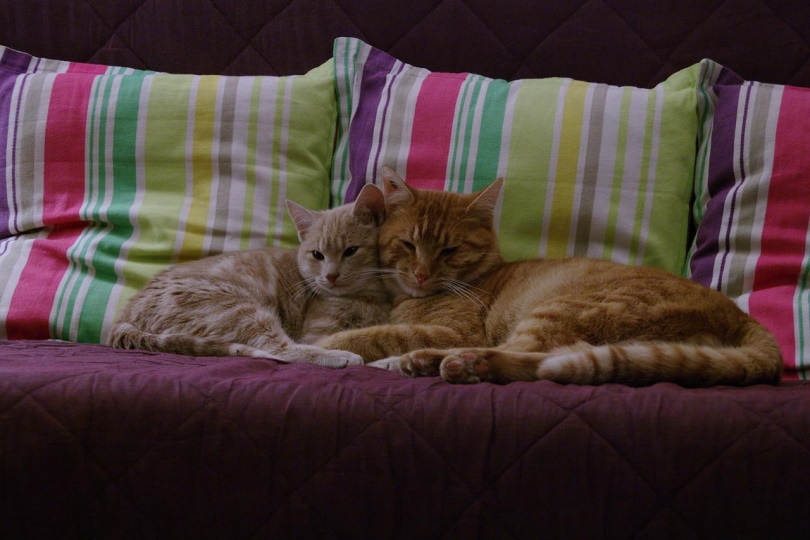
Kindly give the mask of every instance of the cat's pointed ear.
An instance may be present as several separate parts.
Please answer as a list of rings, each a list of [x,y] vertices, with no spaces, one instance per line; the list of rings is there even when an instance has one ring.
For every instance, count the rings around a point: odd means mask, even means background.
[[[492,218],[496,206],[499,198],[503,183],[503,178],[498,178],[491,184],[477,193],[475,198],[466,209],[467,213],[477,213],[488,218]]]
[[[386,204],[390,207],[411,203],[414,198],[412,190],[398,174],[394,170],[387,166],[383,166],[379,173],[383,193]]]
[[[367,216],[371,218],[377,226],[381,225],[385,217],[385,200],[382,191],[376,186],[372,184],[366,184],[361,190],[354,203],[353,214],[356,217],[362,217]]]
[[[300,241],[303,241],[306,234],[312,225],[315,219],[315,215],[313,212],[297,203],[290,200],[286,200],[286,204],[288,211],[294,222],[298,232],[298,237]]]

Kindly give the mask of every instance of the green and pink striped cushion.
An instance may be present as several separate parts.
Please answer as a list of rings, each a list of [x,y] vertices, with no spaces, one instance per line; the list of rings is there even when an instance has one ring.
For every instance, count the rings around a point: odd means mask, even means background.
[[[0,200],[0,338],[57,338],[90,342],[104,341],[117,309],[156,272],[170,263],[228,250],[271,245],[294,246],[298,241],[283,206],[286,197],[312,208],[326,208],[329,195],[329,175],[336,117],[331,61],[306,75],[285,78],[175,75],[41,59],[0,46],[0,138],[7,141],[0,152],[0,168],[6,176]]]
[[[483,187],[499,177],[505,177],[505,187],[497,218],[504,256],[510,259],[583,255],[656,266],[681,274],[685,258],[697,132],[696,85],[699,66],[684,70],[652,89],[619,87],[555,78],[508,82],[465,73],[436,73],[407,64],[359,40],[344,37],[336,40],[334,53],[338,99],[338,137],[333,168],[332,201],[352,201],[364,183],[374,182],[381,165],[391,166],[417,187],[469,192]]]
[[[732,72],[713,62],[704,61],[700,84],[702,89],[700,105],[703,119],[700,131],[696,173],[694,217],[698,225],[695,241],[690,253],[689,266],[692,279],[725,293],[772,331],[780,342],[788,378],[810,378],[810,194],[810,89],[745,81]]]

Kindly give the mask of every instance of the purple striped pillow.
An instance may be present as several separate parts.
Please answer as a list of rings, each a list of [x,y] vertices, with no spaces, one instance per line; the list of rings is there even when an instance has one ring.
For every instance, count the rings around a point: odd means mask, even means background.
[[[703,100],[696,171],[694,215],[698,226],[688,263],[692,279],[726,294],[772,331],[780,342],[788,378],[810,378],[810,198],[810,89],[746,81],[716,63],[704,60],[701,82]]]

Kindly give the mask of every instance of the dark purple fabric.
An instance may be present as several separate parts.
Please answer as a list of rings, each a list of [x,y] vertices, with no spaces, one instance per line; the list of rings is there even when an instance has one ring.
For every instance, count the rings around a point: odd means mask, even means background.
[[[792,538],[810,526],[810,383],[792,383],[774,387],[684,389],[668,383],[639,389],[620,386],[568,387],[548,382],[458,386],[433,378],[405,379],[397,374],[359,365],[341,370],[247,358],[194,358],[44,341],[0,343],[0,537],[116,537],[431,538],[513,537],[600,538],[655,537]]]
[[[436,71],[464,71],[505,79],[558,76],[615,84],[649,86],[663,81],[670,73],[709,57],[749,80],[810,86],[810,4],[789,0],[659,0],[648,4],[633,0],[582,0],[562,2],[529,2],[522,0],[409,0],[406,9],[394,2],[380,3],[374,0],[323,0],[315,2],[282,0],[215,0],[196,2],[185,0],[39,0],[35,2],[0,0],[0,43],[38,56],[175,72],[244,74],[300,74],[330,58],[334,37],[356,36],[404,61]]]

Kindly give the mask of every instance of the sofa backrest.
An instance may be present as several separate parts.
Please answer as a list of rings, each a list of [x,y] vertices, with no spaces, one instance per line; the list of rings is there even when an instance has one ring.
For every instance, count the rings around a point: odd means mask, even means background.
[[[468,71],[505,79],[553,76],[564,76],[597,82],[641,86],[655,85],[672,73],[703,58],[712,58],[748,79],[810,86],[810,8],[806,3],[782,0],[663,0],[642,3],[637,0],[570,0],[550,2],[515,0],[321,0],[42,0],[36,1],[0,0],[0,43],[38,56],[173,72],[240,74],[298,74],[318,65],[329,57],[335,36],[356,36],[411,63],[440,71]]]

